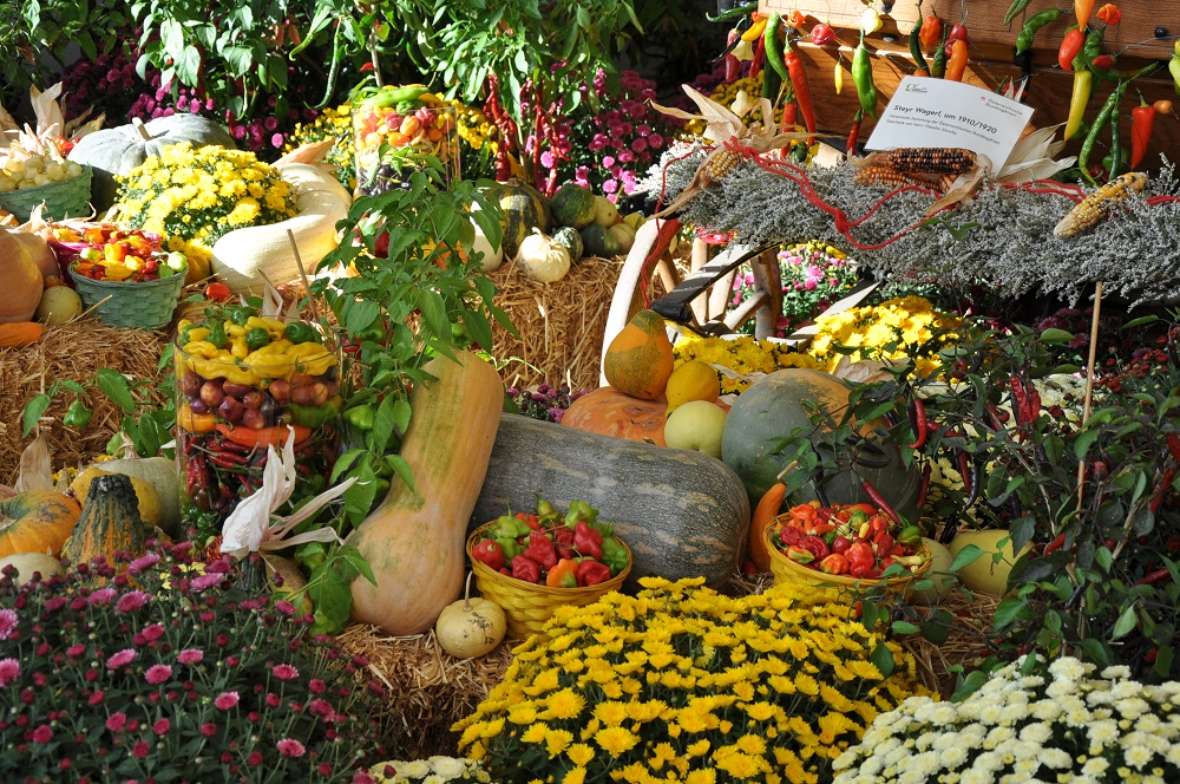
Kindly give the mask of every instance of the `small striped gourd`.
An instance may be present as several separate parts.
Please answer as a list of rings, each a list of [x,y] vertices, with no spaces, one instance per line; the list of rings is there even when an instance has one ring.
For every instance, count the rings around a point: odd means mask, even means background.
[[[138,502],[130,477],[120,474],[97,476],[91,484],[76,527],[62,550],[62,557],[74,564],[87,563],[100,556],[113,564],[116,553],[139,554],[145,549],[147,534],[138,509]]]

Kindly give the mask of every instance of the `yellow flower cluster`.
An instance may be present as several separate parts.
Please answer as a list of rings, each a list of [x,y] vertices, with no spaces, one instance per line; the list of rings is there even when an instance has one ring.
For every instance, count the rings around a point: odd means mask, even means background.
[[[494,155],[498,150],[498,130],[489,118],[478,108],[468,106],[456,100],[449,100],[445,102],[454,110],[457,121],[457,129],[460,139],[473,150],[482,150],[486,143],[489,147],[489,151]]]
[[[851,362],[866,360],[889,361],[914,360],[916,372],[922,377],[927,377],[937,372],[941,364],[937,354],[940,349],[958,337],[953,331],[961,326],[961,319],[936,311],[929,301],[915,295],[886,301],[879,305],[856,308],[817,319],[818,332],[809,345],[807,353],[830,371],[835,370],[844,356]]]
[[[686,333],[674,345],[675,364],[678,366],[692,360],[699,360],[708,364],[729,369],[733,374],[721,373],[722,394],[739,394],[747,389],[755,379],[750,374],[759,373],[763,374],[786,368],[815,368],[818,363],[808,355],[794,351],[785,344],[767,340],[760,341],[750,336],[738,336],[730,338],[715,338]]]
[[[355,188],[354,138],[351,116],[352,107],[349,102],[335,108],[327,107],[311,122],[297,124],[284,149],[285,154],[301,145],[331,139],[335,142],[326,155],[324,160],[335,167],[338,181],[350,192]]]
[[[116,220],[131,227],[166,235],[170,249],[185,253],[193,267],[207,272],[212,245],[223,235],[237,228],[278,222],[294,215],[294,199],[290,184],[283,180],[275,168],[258,160],[252,152],[227,149],[213,145],[196,148],[187,142],[165,147],[159,156],[152,156],[125,176],[119,177]]]
[[[646,578],[635,598],[613,592],[589,607],[562,607],[546,627],[546,637],[534,637],[519,647],[505,677],[471,716],[456,724],[462,752],[482,762],[495,780],[575,784],[591,781],[704,784],[743,781],[809,783],[828,780],[831,762],[859,740],[868,724],[912,694],[922,693],[911,656],[854,620],[852,608],[829,591],[778,586],[763,594],[732,598],[702,587],[703,579],[676,581]],[[878,645],[890,651],[897,669],[885,678],[870,659]]]

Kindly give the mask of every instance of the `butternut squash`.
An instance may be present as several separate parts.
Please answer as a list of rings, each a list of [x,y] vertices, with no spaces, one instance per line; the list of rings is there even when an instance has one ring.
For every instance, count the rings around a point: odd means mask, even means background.
[[[455,361],[439,356],[424,367],[437,380],[417,385],[411,397],[412,417],[400,454],[411,469],[414,489],[399,481],[394,483],[383,502],[348,538],[368,561],[377,585],[360,577],[352,583],[353,615],[359,621],[373,624],[396,636],[424,632],[432,626],[443,609],[460,595],[465,569],[464,549],[467,526],[485,477],[500,418],[504,390],[493,366],[466,352],[459,352]]]

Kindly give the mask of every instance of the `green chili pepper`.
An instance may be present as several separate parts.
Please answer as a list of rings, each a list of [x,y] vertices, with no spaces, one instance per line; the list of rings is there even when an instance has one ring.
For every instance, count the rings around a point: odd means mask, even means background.
[[[1180,55],[1174,55],[1170,58],[1169,65],[1169,72],[1173,79],[1174,87],[1177,94],[1180,95]]]
[[[782,18],[776,13],[771,13],[768,18],[763,35],[765,55],[766,61],[779,77],[780,80],[789,80],[789,75],[783,59],[783,53],[779,47],[778,34]]]
[[[264,328],[260,327],[256,327],[249,330],[245,333],[245,339],[248,350],[253,351],[263,347],[270,343],[270,333]]]
[[[375,412],[372,406],[367,405],[356,406],[349,409],[345,412],[344,418],[351,425],[362,431],[367,431],[372,430],[375,422]]]
[[[897,536],[897,541],[903,544],[913,544],[919,541],[922,537],[922,530],[917,526],[911,525],[904,528]]]
[[[869,54],[864,42],[863,32],[860,41],[854,53],[852,64],[852,74],[862,112],[873,117],[877,116],[876,106],[877,100],[877,93],[873,80],[872,67]]]
[[[314,429],[322,426],[337,416],[343,401],[337,396],[320,406],[308,405],[302,405],[291,403],[287,405],[294,424]]]
[[[1122,99],[1131,81],[1154,70],[1157,64],[1153,63],[1138,70],[1126,80],[1120,82],[1112,92],[1095,118],[1078,155],[1077,164],[1081,174],[1091,185],[1098,186],[1097,181],[1089,171],[1088,162],[1101,129],[1108,123],[1111,115],[1115,111]]]
[[[758,2],[750,2],[739,5],[715,15],[706,14],[706,20],[712,23],[731,21],[741,18],[758,10]]]
[[[225,348],[228,343],[228,339],[223,322],[219,318],[214,318],[209,325],[209,334],[205,339],[219,349]]]
[[[1104,28],[1099,27],[1089,30],[1082,49],[1074,59],[1073,64],[1075,71],[1081,69],[1093,70],[1093,60],[1101,54],[1104,32]]]
[[[1006,26],[1010,27],[1015,18],[1026,9],[1031,0],[1013,0],[1010,5],[1003,18],[1003,21]]]
[[[372,98],[372,105],[381,108],[386,108],[404,103],[412,103],[417,101],[422,95],[428,92],[428,88],[420,85],[409,85],[396,88],[384,88]]]
[[[1018,34],[1016,40],[1016,55],[1020,56],[1030,48],[1036,35],[1040,29],[1054,22],[1062,16],[1064,12],[1058,8],[1054,8],[1036,14],[1028,19]]]
[[[909,49],[917,70],[929,73],[929,66],[922,51],[920,36],[923,23],[923,16],[921,12],[921,5],[919,2],[918,9],[917,20],[909,36]]]
[[[937,78],[942,78],[945,74],[947,59],[946,46],[947,34],[945,31],[937,47],[932,64],[931,75]]]
[[[1108,180],[1112,180],[1117,176],[1118,172],[1122,165],[1122,150],[1120,140],[1119,113],[1117,105],[1111,113],[1110,121],[1111,133],[1111,145],[1110,162],[1108,174]]]
[[[320,337],[318,332],[309,324],[302,322],[291,322],[284,328],[284,337],[291,342],[297,344],[312,342],[320,342]]]
[[[91,421],[92,415],[91,410],[85,406],[81,400],[73,400],[62,420],[63,424],[67,427],[80,429],[85,427]]]

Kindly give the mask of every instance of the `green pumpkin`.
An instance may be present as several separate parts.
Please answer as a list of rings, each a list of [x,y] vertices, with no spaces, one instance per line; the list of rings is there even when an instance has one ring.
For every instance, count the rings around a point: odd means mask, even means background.
[[[76,527],[62,549],[62,558],[74,564],[86,563],[101,556],[109,563],[114,563],[116,553],[123,552],[138,555],[145,549],[147,536],[146,528],[139,515],[137,498],[129,477],[121,474],[111,474],[97,477],[93,480]]]
[[[572,183],[567,183],[556,192],[551,201],[551,207],[554,220],[557,225],[581,229],[594,222],[596,213],[595,196],[587,189]]]
[[[540,193],[529,185],[514,180],[500,186],[498,200],[501,211],[501,221],[504,229],[502,245],[506,258],[515,258],[521,244],[532,232],[535,227],[547,233],[550,222],[548,206]]]
[[[591,224],[580,232],[584,245],[585,254],[589,256],[611,258],[623,252],[619,237],[612,235],[607,228],[596,224]]]
[[[584,244],[581,235],[576,229],[567,226],[559,229],[551,236],[551,243],[558,246],[563,247],[567,250],[570,256],[571,262],[575,264],[582,259],[584,252]]]

